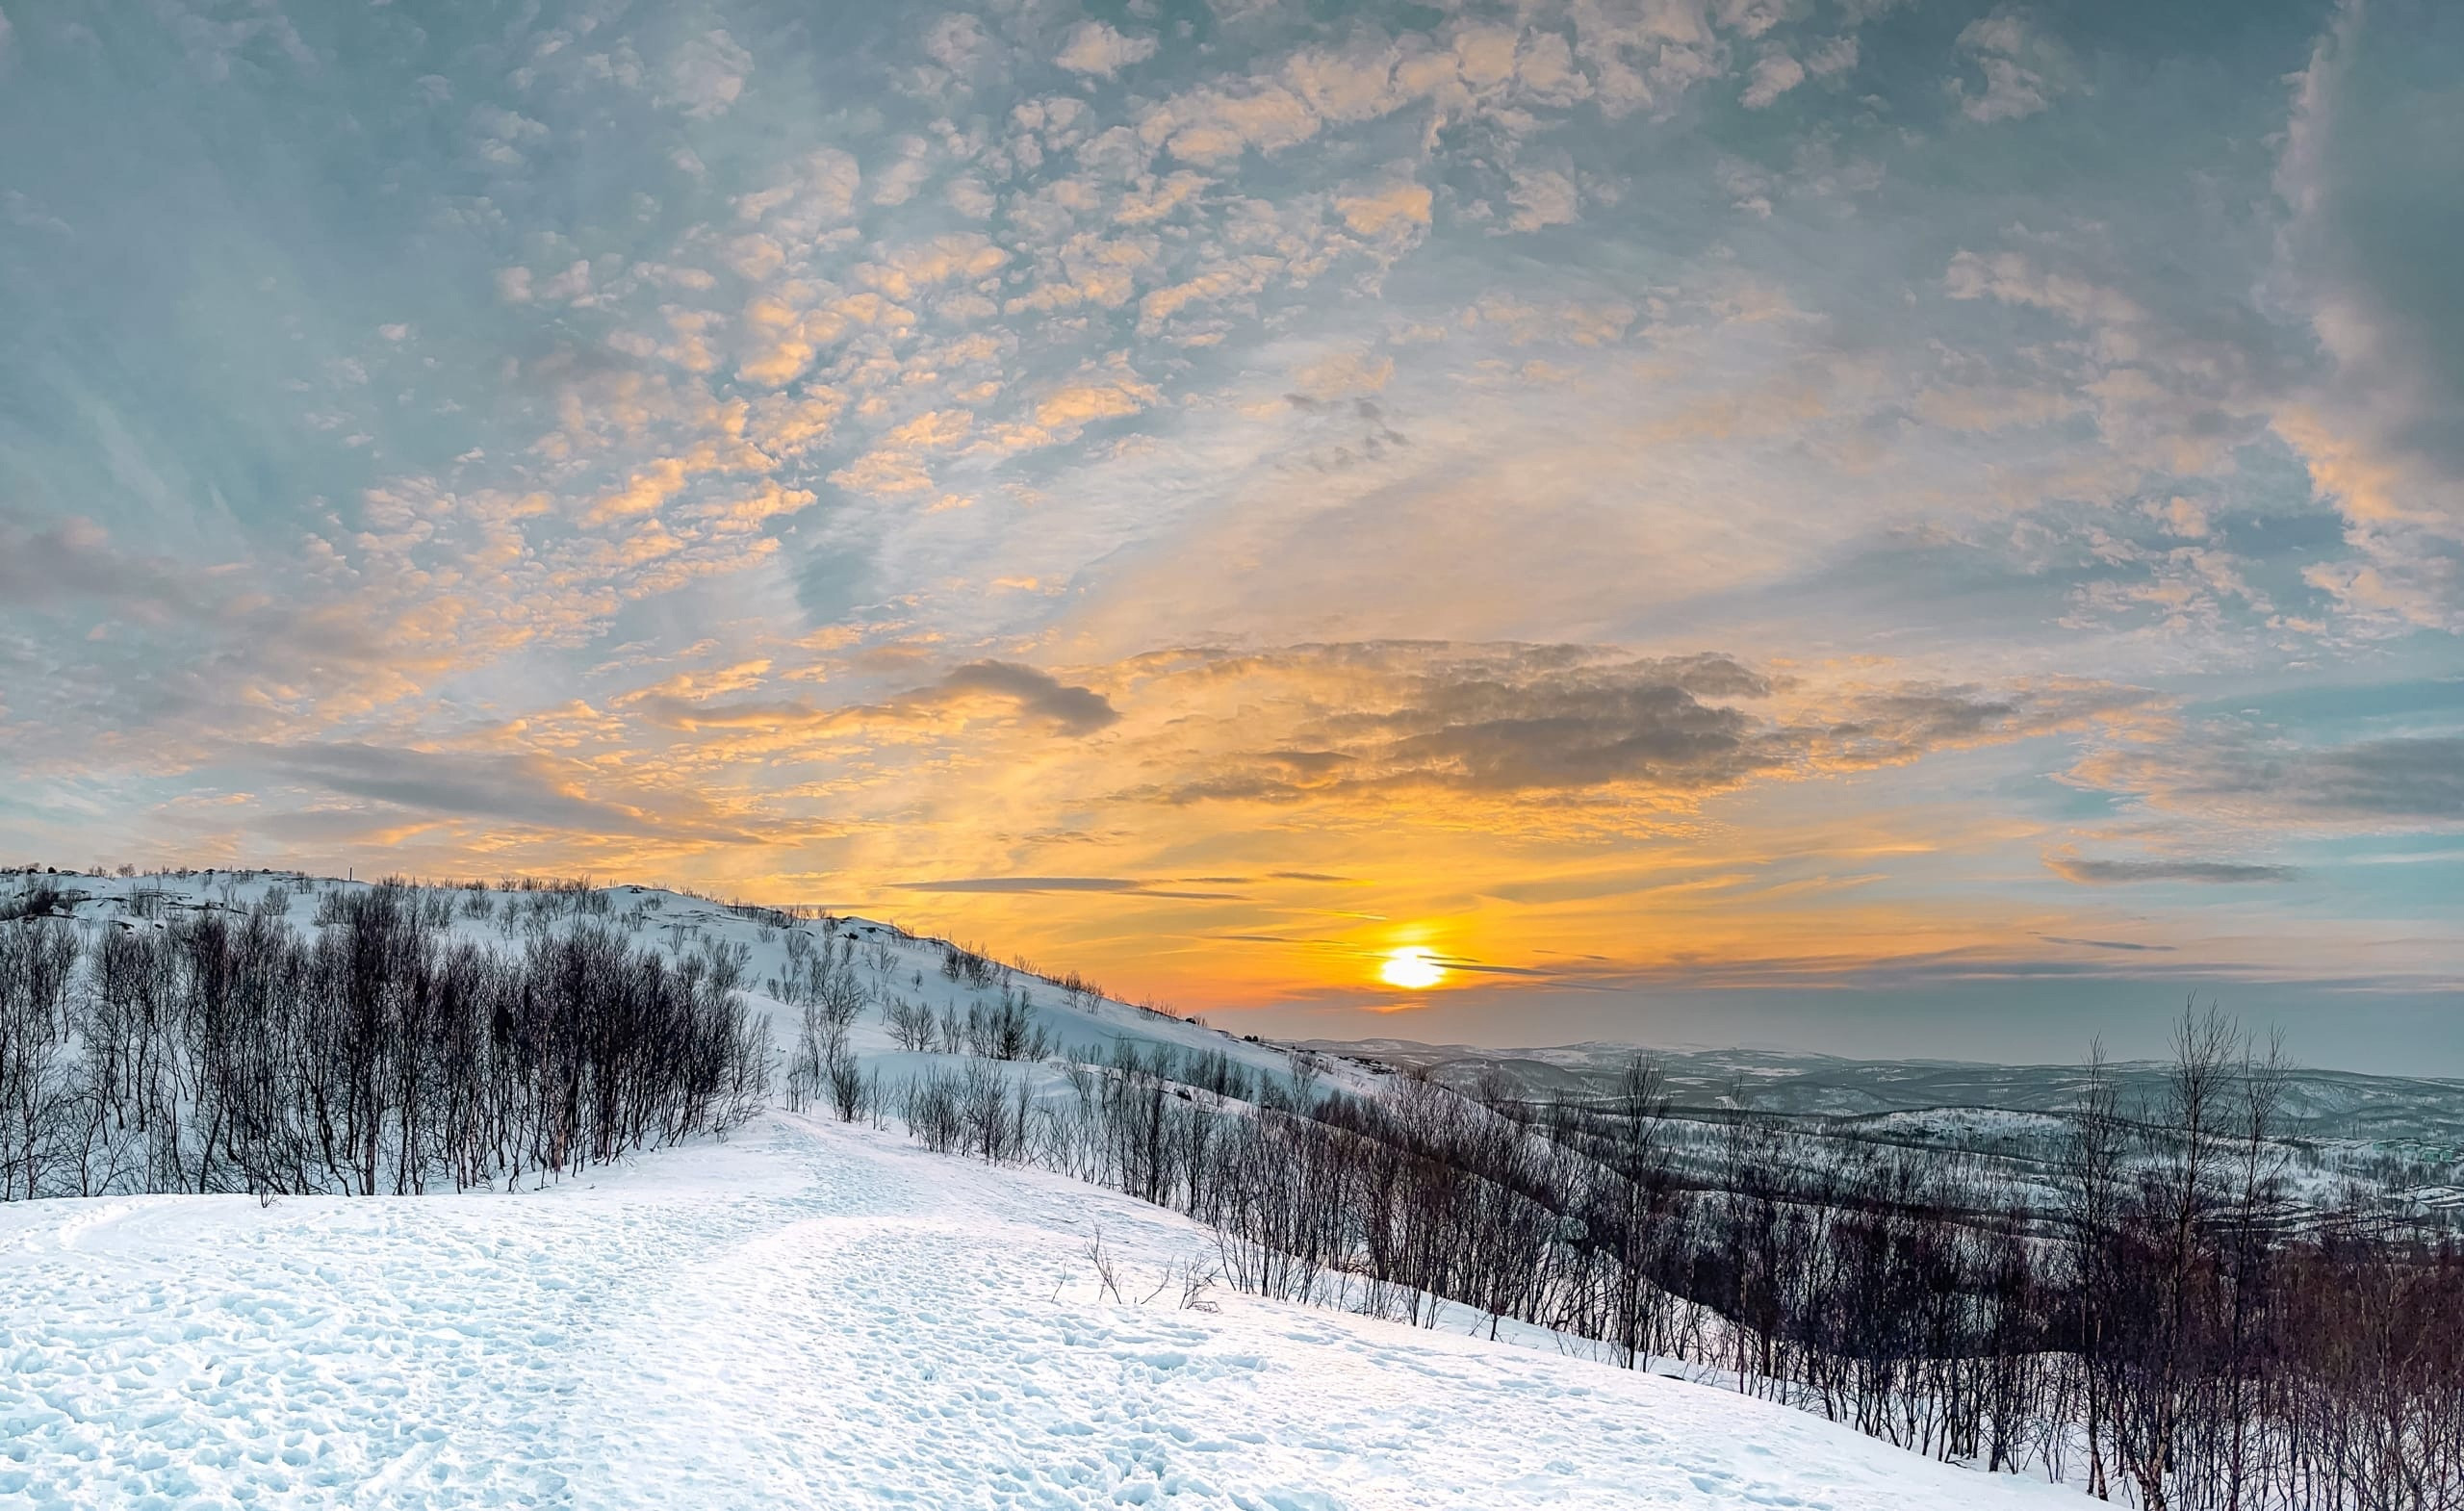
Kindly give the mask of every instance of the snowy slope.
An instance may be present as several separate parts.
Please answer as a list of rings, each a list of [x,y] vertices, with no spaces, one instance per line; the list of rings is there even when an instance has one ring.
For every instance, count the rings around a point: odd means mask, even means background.
[[[924,1069],[961,1064],[962,1057],[899,1053],[882,1023],[879,1004],[892,994],[939,1012],[995,1006],[1006,988],[1024,992],[1032,1018],[1051,1036],[1053,1053],[1100,1063],[1123,1039],[1141,1046],[1168,1045],[1185,1055],[1220,1053],[1252,1074],[1289,1078],[1295,1052],[1092,993],[1070,993],[1058,984],[1012,966],[1001,966],[998,981],[983,986],[945,975],[943,940],[910,935],[890,924],[856,917],[792,921],[658,887],[614,885],[597,889],[599,911],[577,912],[568,894],[493,889],[479,894],[490,911],[481,919],[464,909],[473,893],[451,885],[423,888],[456,904],[446,935],[515,953],[534,927],[559,933],[586,924],[614,928],[634,945],[679,959],[715,944],[745,952],[745,996],[753,1010],[771,1018],[775,1043],[783,1050],[795,1039],[797,1010],[767,993],[765,985],[793,976],[789,930],[814,950],[852,942],[858,972],[873,999],[853,1029],[852,1043],[865,1064],[894,1081]],[[38,887],[59,893],[56,913],[86,931],[159,928],[195,909],[250,909],[271,892],[288,892],[288,921],[309,931],[321,898],[329,892],[363,889],[373,884],[286,873],[223,871],[124,877],[76,874],[0,877],[0,906]],[[1303,1053],[1323,1086],[1368,1090],[1374,1079],[1341,1059]]]
[[[1064,1179],[924,1153],[894,1134],[778,1114],[720,1143],[671,1149],[544,1192],[395,1198],[149,1197],[22,1203],[0,1209],[0,1503],[39,1508],[241,1503],[284,1506],[829,1507],[1171,1504],[1194,1507],[1559,1506],[1985,1508],[2079,1503],[2070,1492],[1940,1466],[1793,1411],[1588,1361],[1217,1292],[1218,1313],[1180,1310],[1176,1290],[1139,1305],[1170,1263],[1209,1251],[1206,1233],[1169,1214]],[[1123,1261],[1125,1303],[1098,1294],[1083,1244],[1097,1225]]]

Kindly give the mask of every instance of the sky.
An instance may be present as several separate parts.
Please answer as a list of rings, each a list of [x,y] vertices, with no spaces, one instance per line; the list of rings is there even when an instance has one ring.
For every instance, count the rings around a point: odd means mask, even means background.
[[[284,866],[450,878],[575,873],[886,916],[1249,1033],[1523,1044],[1596,1039],[2018,1061],[2152,1052],[2188,999],[2279,1028],[2307,1063],[2464,1075],[2464,23],[2436,2],[1987,5],[1947,0],[1525,0],[1521,3],[424,4],[0,1],[0,851],[19,863]]]

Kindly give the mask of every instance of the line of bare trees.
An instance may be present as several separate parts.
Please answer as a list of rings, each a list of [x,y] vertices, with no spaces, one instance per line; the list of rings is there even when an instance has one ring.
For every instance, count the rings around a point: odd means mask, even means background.
[[[1226,1061],[1122,1042],[1103,1063],[1065,1063],[1065,1091],[1037,1097],[1026,1079],[983,1063],[911,1086],[903,1109],[911,1132],[933,1148],[1042,1165],[1188,1214],[1217,1229],[1224,1278],[1252,1293],[1338,1305],[1424,1326],[1476,1313],[1492,1335],[1510,1322],[1587,1341],[1628,1367],[1672,1363],[1945,1460],[2063,1480],[2141,1508],[2426,1511],[2464,1505],[2464,1254],[2446,1231],[2394,1210],[2324,1209],[2292,1199],[2278,1126],[2287,1066],[2211,1013],[2184,1019],[2162,1097],[2125,1110],[2100,1061],[2047,1178],[2029,1183],[1932,1149],[1885,1146],[1742,1114],[1724,1122],[1708,1159],[1677,1159],[1656,1072],[1638,1061],[1612,1096],[1532,1107],[1408,1079],[1374,1096],[1319,1095],[1308,1075],[1253,1077]]]
[[[451,897],[393,884],[325,893],[313,930],[294,926],[281,888],[247,908],[205,908],[164,924],[112,925],[87,940],[71,923],[34,915],[0,924],[0,1199],[122,1192],[196,1191],[403,1193],[538,1180],[742,1120],[767,1099],[768,1029],[748,1015],[740,991],[743,957],[712,948],[672,963],[587,919],[563,934],[535,934],[518,953],[446,938]]]

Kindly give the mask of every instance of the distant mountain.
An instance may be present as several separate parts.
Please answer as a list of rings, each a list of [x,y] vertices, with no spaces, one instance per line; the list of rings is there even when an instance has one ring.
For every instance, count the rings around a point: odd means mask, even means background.
[[[1807,1053],[1740,1049],[1656,1050],[1603,1041],[1548,1047],[1492,1048],[1395,1038],[1306,1041],[1304,1046],[1333,1056],[1380,1063],[1400,1071],[1424,1068],[1442,1083],[1469,1089],[1485,1076],[1502,1077],[1522,1096],[1535,1100],[1580,1098],[1606,1091],[1632,1058],[1645,1054],[1658,1064],[1677,1108],[1707,1112],[1741,1109],[1797,1116],[1848,1119],[1943,1109],[1987,1109],[2059,1114],[2077,1104],[2083,1078],[2078,1065],[2010,1065],[1925,1060],[1859,1060]],[[2334,1070],[2298,1070],[2289,1084],[2284,1131],[2298,1137],[2370,1142],[2425,1140],[2464,1146],[2464,1081],[2379,1076]],[[2160,1097],[2166,1068],[2153,1061],[2116,1064],[2125,1109]]]

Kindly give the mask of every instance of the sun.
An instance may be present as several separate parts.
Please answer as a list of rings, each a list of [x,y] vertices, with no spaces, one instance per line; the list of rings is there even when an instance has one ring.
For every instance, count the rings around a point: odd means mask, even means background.
[[[1390,951],[1380,965],[1379,974],[1384,982],[1395,986],[1413,990],[1425,989],[1443,982],[1448,973],[1427,949],[1417,947],[1406,947]]]

